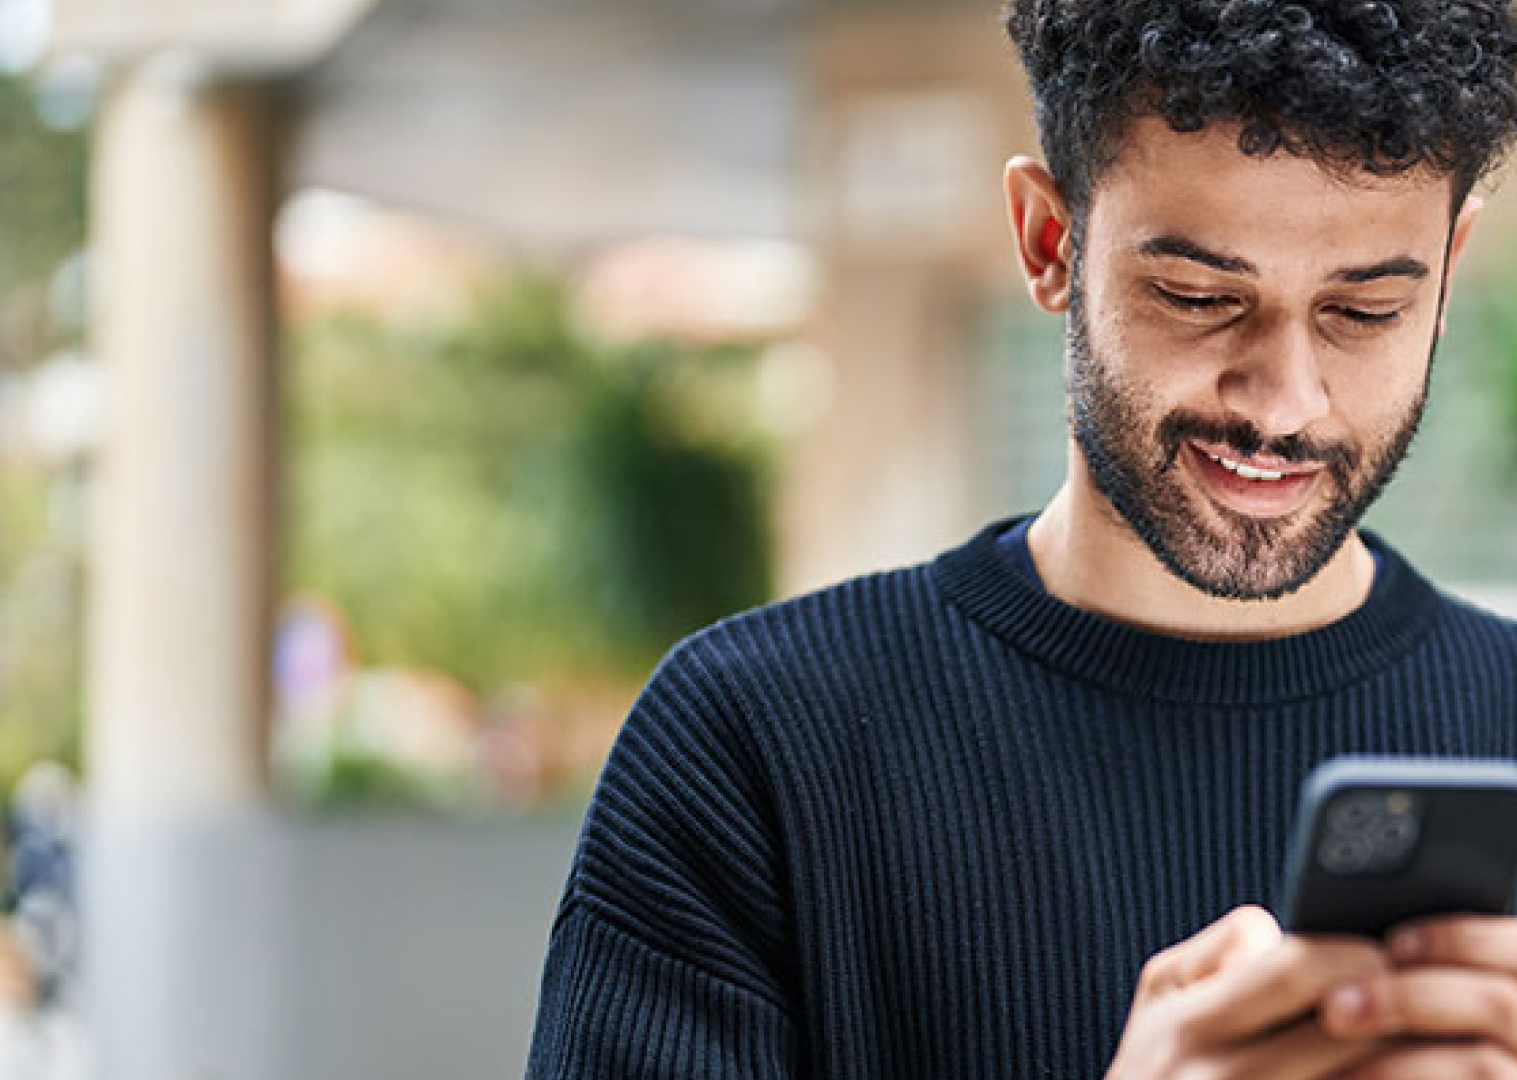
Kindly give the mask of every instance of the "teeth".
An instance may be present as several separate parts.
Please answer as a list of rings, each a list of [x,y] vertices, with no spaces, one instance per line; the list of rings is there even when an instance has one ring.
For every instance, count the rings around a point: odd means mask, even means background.
[[[1225,468],[1248,480],[1259,481],[1278,481],[1284,478],[1284,473],[1261,469],[1208,453],[1207,456]]]

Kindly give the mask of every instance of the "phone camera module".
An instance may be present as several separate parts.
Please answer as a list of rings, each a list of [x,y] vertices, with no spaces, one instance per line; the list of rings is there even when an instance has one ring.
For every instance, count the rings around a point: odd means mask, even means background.
[[[1341,796],[1328,811],[1318,847],[1318,858],[1324,869],[1337,875],[1386,874],[1404,870],[1409,863],[1420,832],[1417,799],[1406,791],[1358,791]]]

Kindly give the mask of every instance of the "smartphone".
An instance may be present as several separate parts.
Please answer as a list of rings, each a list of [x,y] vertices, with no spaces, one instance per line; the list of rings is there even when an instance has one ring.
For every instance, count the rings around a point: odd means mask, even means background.
[[[1517,883],[1517,762],[1415,758],[1340,757],[1321,765],[1306,779],[1287,869],[1282,925],[1292,932],[1350,934],[1380,938],[1391,927],[1423,917],[1458,914],[1512,914]]]

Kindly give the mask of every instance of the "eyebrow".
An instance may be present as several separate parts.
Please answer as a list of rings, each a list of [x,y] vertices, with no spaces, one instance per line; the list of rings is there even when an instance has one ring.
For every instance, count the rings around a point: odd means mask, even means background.
[[[1406,277],[1419,281],[1427,278],[1430,273],[1429,267],[1423,261],[1407,256],[1401,256],[1368,266],[1348,268],[1336,272],[1333,276],[1334,280],[1350,284],[1366,283],[1391,277]]]
[[[1257,277],[1259,273],[1256,267],[1245,259],[1213,252],[1185,238],[1171,235],[1162,235],[1144,240],[1138,247],[1139,254],[1149,257],[1169,257],[1185,259],[1218,271]]]
[[[1193,262],[1220,272],[1259,277],[1259,270],[1246,259],[1213,251],[1180,236],[1161,235],[1144,240],[1137,248],[1139,255],[1154,258],[1178,258]],[[1396,256],[1374,264],[1340,269],[1331,274],[1331,280],[1347,284],[1362,284],[1394,277],[1404,277],[1420,281],[1431,275],[1427,264],[1411,256]]]

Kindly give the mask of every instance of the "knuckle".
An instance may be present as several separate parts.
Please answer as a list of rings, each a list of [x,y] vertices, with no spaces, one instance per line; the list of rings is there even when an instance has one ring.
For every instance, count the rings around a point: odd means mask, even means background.
[[[1228,923],[1248,928],[1266,926],[1271,927],[1278,926],[1273,916],[1268,910],[1257,904],[1242,904],[1228,912],[1225,919]]]
[[[1143,965],[1139,974],[1138,985],[1139,991],[1150,991],[1163,985],[1168,970],[1171,965],[1168,951],[1156,954],[1148,959]]]
[[[1279,924],[1272,913],[1259,905],[1245,905],[1233,909],[1225,919],[1230,937],[1236,940],[1262,944],[1278,939],[1282,934]]]

